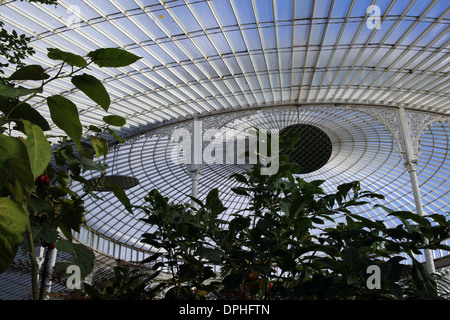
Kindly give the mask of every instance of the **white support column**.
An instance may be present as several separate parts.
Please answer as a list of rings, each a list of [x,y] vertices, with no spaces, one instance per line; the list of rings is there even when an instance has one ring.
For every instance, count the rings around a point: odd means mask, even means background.
[[[424,216],[423,206],[421,198],[420,190],[417,173],[418,152],[415,152],[411,139],[411,134],[408,123],[407,118],[406,112],[403,107],[399,107],[399,120],[402,138],[405,151],[406,155],[406,160],[404,164],[407,169],[409,173],[412,186],[412,189],[415,202],[416,211],[420,216]],[[434,259],[431,250],[427,249],[425,251],[425,256],[427,269],[430,274],[435,272]]]
[[[50,262],[48,268],[48,274],[49,278],[47,284],[47,292],[51,293],[52,282],[51,278],[53,275],[55,264],[56,264],[57,250],[58,249],[54,248],[51,253]],[[45,299],[49,299],[47,295]]]
[[[44,262],[45,247],[41,245],[39,253],[40,252],[38,257],[36,257],[37,267],[38,265],[38,270],[41,270],[42,263]],[[39,284],[39,282],[40,272],[38,272],[37,276],[37,280]]]
[[[191,151],[192,149],[191,156],[192,160],[191,162],[190,169],[192,185],[191,196],[197,198],[198,196],[198,188],[199,180],[201,175],[202,157],[203,150],[202,149],[203,140],[202,139],[202,122],[196,118],[194,118],[193,123],[193,129],[191,143]],[[191,200],[191,207],[197,208],[197,203]]]

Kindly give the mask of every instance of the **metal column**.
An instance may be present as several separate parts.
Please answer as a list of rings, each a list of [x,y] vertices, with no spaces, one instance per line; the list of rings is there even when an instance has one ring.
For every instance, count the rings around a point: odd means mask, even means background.
[[[399,107],[399,120],[402,138],[405,151],[406,155],[406,160],[404,164],[407,169],[409,173],[415,202],[416,212],[421,216],[425,215],[423,209],[417,173],[417,169],[418,155],[416,151],[415,153],[411,138],[411,134],[408,123],[407,118],[406,112],[403,107]],[[435,272],[435,269],[433,255],[430,249],[425,249],[425,256],[427,269],[430,274]]]
[[[199,180],[201,175],[202,157],[202,142],[203,144],[202,137],[202,122],[196,118],[194,118],[193,123],[193,128],[191,144],[191,161],[190,170],[192,186],[191,196],[197,199],[198,195],[198,188]],[[197,208],[197,203],[191,200],[191,205],[193,208]]]

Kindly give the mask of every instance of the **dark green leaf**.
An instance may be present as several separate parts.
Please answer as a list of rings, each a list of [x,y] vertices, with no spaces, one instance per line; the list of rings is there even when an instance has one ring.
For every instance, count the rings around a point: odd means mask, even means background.
[[[199,199],[195,198],[196,197],[189,196],[189,198],[201,207],[205,206],[204,205]]]
[[[26,141],[19,137],[20,143],[16,146],[20,148],[20,156],[11,161],[11,175],[15,178],[16,191],[21,192],[21,194],[15,194],[24,198],[21,199],[17,198],[16,199],[19,203],[26,200],[30,194],[34,191],[35,187],[35,180],[31,169],[29,157],[27,153]]]
[[[122,117],[115,115],[108,115],[110,116],[105,116],[103,117],[103,121],[111,125],[120,127],[126,124],[126,119]]]
[[[84,283],[83,287],[89,297],[90,298],[94,300],[100,299],[102,298],[102,294],[93,286],[90,285],[86,283]]]
[[[83,173],[87,171],[104,171],[106,168],[106,166],[100,163],[94,161],[87,158],[81,157],[80,160],[81,160],[81,164],[83,169]]]
[[[9,78],[9,80],[44,80],[49,78],[50,77],[45,71],[43,67],[39,65],[29,65],[24,67],[23,67],[14,72]]]
[[[200,258],[204,258],[208,260],[213,263],[221,263],[223,258],[227,256],[222,251],[218,249],[208,248],[201,247],[201,248],[197,250],[197,254],[198,254]]]
[[[19,103],[21,104],[17,105],[11,113],[9,118],[14,119],[20,119],[27,120],[39,126],[43,131],[47,131],[51,129],[47,121],[36,109],[32,108],[29,104],[25,103]]]
[[[108,93],[103,85],[100,80],[99,80],[93,76],[87,74],[78,75],[74,76],[71,80],[74,85],[83,92],[90,98],[102,107],[107,112],[110,105],[110,97]]]
[[[428,216],[430,217],[440,225],[444,226],[448,224],[449,222],[444,215],[438,214],[433,214]]]
[[[64,61],[69,65],[79,67],[85,67],[88,65],[87,64],[86,60],[82,57],[78,55],[68,52],[62,51],[59,49],[51,48],[47,48],[48,52],[47,56],[51,59],[54,60],[59,60]]]
[[[222,290],[224,292],[231,291],[238,288],[241,284],[243,280],[243,275],[241,274],[230,274],[225,277],[222,282],[223,286],[224,286]]]
[[[259,219],[256,225],[256,229],[260,230],[261,231],[265,231],[270,228],[272,224],[271,223],[269,220],[265,219]]]
[[[157,260],[159,257],[163,255],[163,253],[156,253],[146,258],[141,262],[144,263],[145,263]]]
[[[75,104],[69,100],[59,95],[55,95],[47,98],[47,103],[49,107],[52,119],[57,126],[61,129],[79,146],[81,142],[82,128],[81,121],[80,123],[78,110]]]
[[[435,281],[422,264],[417,261],[414,257],[412,260],[412,271],[411,273],[412,279],[418,290],[428,295],[432,295],[437,297],[437,286]]]
[[[22,145],[20,141],[15,138],[0,134],[0,161],[7,160],[14,158],[20,157]]]
[[[96,155],[97,159],[98,158],[102,155],[106,158],[108,153],[108,141],[105,139],[101,137],[90,136],[91,143],[93,148],[94,148]]]
[[[248,195],[247,191],[241,188],[237,187],[238,188],[231,188],[231,190],[235,193],[239,195],[248,196]]]
[[[214,214],[218,214],[222,212],[226,209],[223,205],[220,199],[219,200],[218,190],[217,188],[213,188],[208,194],[206,198],[206,207],[211,210]]]
[[[106,128],[106,132],[107,130],[113,137],[115,139],[119,142],[123,142],[123,139],[118,136],[116,132],[112,129],[110,128]]]
[[[41,87],[28,89],[21,86],[15,87],[10,86],[2,83],[0,83],[0,96],[2,96],[10,98],[14,98],[22,96],[29,95],[36,93],[41,93],[43,92],[43,88]]]
[[[51,159],[51,147],[44,134],[40,127],[24,119],[24,126],[27,137],[26,143],[28,156],[30,161],[30,167],[35,179],[41,174],[42,174],[47,167]]]
[[[66,240],[60,240],[56,242],[56,248],[60,251],[66,252],[73,255],[74,259],[72,263],[80,267],[81,275],[81,279],[83,279],[92,272],[94,265],[95,254],[87,247],[81,244],[74,243],[70,241]]]
[[[415,213],[410,212],[406,211],[396,211],[398,212],[393,212],[388,215],[393,216],[394,216],[399,218],[403,220],[405,220],[409,219],[421,225],[426,226],[431,226],[431,224],[429,220]]]
[[[332,258],[325,257],[323,258],[319,258],[314,260],[315,262],[316,263],[323,267],[328,268],[339,273],[344,274],[345,272],[344,266],[340,263]]]
[[[127,66],[133,63],[141,58],[127,51],[121,49],[115,48],[102,48],[94,51],[89,52],[88,55],[92,60],[96,64],[100,67],[122,67]]]
[[[132,207],[129,199],[124,190],[117,185],[109,184],[111,185],[107,185],[104,187],[111,188],[114,194],[117,198],[124,206],[129,213],[132,213]]]
[[[0,273],[2,273],[10,266],[16,255],[18,247],[22,242],[28,222],[28,218],[20,205],[11,199],[2,197],[0,200],[0,253],[1,251],[0,260]]]
[[[243,182],[241,183],[247,184],[248,182],[245,176],[241,174],[233,174],[231,177],[236,179],[239,182]]]
[[[348,268],[352,268],[353,263],[357,262],[359,259],[359,254],[358,250],[354,247],[348,247],[350,248],[346,248],[343,252],[343,260],[345,264],[346,264]]]

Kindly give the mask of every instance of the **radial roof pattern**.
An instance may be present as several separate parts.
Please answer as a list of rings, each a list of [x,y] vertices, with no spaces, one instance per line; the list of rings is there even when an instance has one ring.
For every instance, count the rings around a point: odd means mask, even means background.
[[[173,163],[168,156],[174,145],[170,133],[177,128],[193,129],[191,119],[200,117],[205,127],[248,129],[253,126],[279,130],[297,123],[314,125],[327,133],[332,143],[331,159],[321,168],[305,175],[304,179],[327,179],[326,190],[333,191],[338,184],[357,179],[361,180],[364,188],[386,194],[388,205],[399,209],[414,210],[414,201],[396,130],[397,124],[390,115],[400,107],[407,109],[409,122],[420,150],[418,173],[427,212],[448,210],[450,182],[449,149],[450,82],[448,77],[450,57],[450,10],[448,0],[217,0],[140,0],[84,1],[62,0],[57,7],[3,0],[0,11],[5,27],[30,35],[36,52],[27,62],[40,64],[55,70],[60,67],[47,57],[47,48],[53,47],[83,55],[98,48],[115,47],[126,49],[143,58],[130,66],[121,68],[91,68],[88,72],[103,81],[113,101],[108,113],[126,117],[127,123],[118,133],[128,141],[114,147],[108,159],[111,173],[135,176],[141,183],[127,191],[133,203],[139,203],[151,188],[156,187],[176,200],[186,201],[192,183],[188,167]],[[139,237],[145,230],[137,215],[129,216],[115,203],[112,195],[105,194],[103,203],[87,203],[89,229],[109,238],[79,235],[99,250],[118,255],[110,240],[140,248]],[[230,174],[244,170],[243,165],[204,165],[200,179],[199,196],[218,185],[230,209],[241,209],[245,201],[230,192],[231,182],[226,179]],[[77,90],[67,79],[49,83],[45,93],[69,95],[79,108],[81,123],[99,125],[106,112]],[[381,212],[366,208],[360,212],[374,219],[387,219]],[[50,119],[45,100],[35,99],[32,104]]]

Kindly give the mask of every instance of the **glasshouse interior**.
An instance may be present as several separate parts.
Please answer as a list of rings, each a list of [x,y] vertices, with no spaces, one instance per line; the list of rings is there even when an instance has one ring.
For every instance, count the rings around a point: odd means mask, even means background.
[[[66,0],[2,0],[0,6],[0,300],[409,300],[450,299],[450,80],[450,1],[444,0]]]

